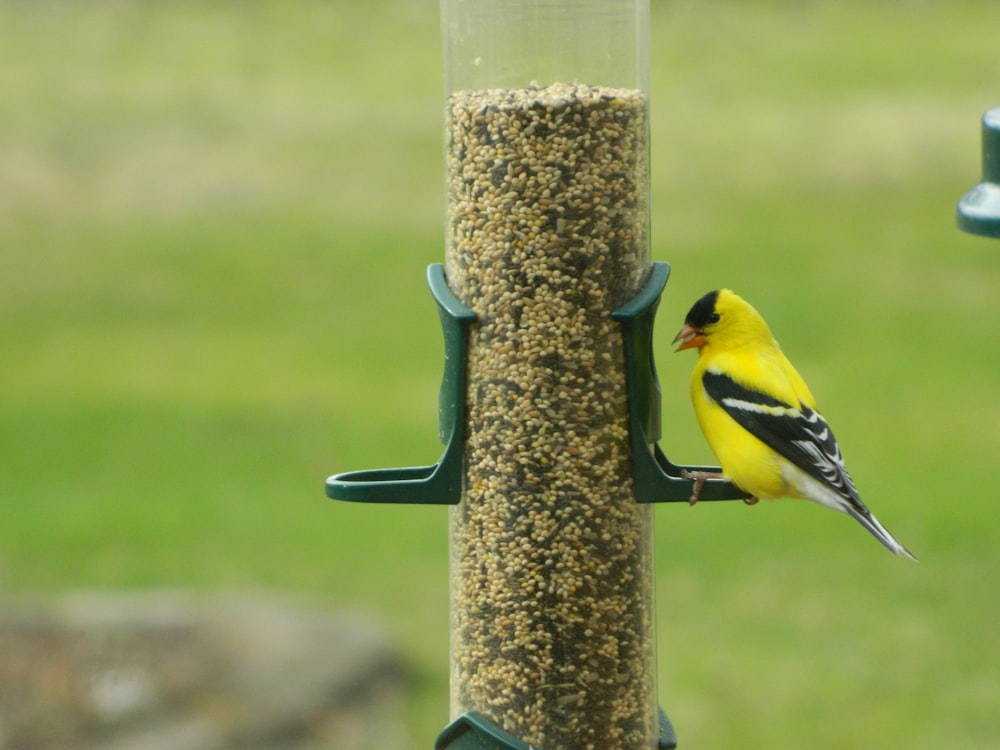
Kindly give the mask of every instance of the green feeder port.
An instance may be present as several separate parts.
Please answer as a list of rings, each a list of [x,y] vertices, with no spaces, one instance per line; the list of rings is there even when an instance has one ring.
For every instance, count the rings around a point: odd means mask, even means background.
[[[1000,106],[986,112],[982,119],[982,180],[960,200],[957,209],[957,223],[959,228],[966,232],[994,238],[1000,238]]]

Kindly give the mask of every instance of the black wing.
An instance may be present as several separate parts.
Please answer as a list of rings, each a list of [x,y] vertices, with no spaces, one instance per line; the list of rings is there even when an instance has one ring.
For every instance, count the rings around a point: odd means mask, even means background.
[[[739,384],[726,375],[718,372],[706,371],[703,376],[703,385],[708,396],[721,406],[734,420],[752,434],[810,476],[824,484],[861,509],[867,512],[845,467],[842,455],[834,436],[824,418],[816,411],[804,405],[797,407]]]

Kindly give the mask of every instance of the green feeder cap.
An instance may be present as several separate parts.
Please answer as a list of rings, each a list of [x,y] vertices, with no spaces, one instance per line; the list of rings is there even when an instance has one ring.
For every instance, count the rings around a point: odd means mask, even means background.
[[[982,121],[982,181],[960,200],[957,210],[957,223],[960,229],[967,232],[1000,239],[1000,106],[986,112]]]

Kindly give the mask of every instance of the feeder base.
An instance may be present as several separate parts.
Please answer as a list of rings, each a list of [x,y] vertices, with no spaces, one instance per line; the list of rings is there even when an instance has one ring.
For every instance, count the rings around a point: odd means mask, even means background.
[[[441,732],[435,744],[435,750],[542,750],[518,739],[500,728],[477,712],[467,712],[458,717]],[[657,750],[674,750],[677,746],[676,734],[668,717],[662,709],[659,710],[660,732]]]

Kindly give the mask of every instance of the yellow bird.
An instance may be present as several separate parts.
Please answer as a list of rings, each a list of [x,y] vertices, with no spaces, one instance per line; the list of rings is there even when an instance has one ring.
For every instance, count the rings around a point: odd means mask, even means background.
[[[676,352],[696,347],[700,353],[691,381],[691,395],[697,420],[722,469],[722,475],[756,499],[797,498],[810,500],[853,517],[893,553],[917,559],[887,531],[864,505],[845,467],[841,451],[825,419],[821,416],[809,388],[781,350],[762,316],[747,302],[727,288],[707,293],[693,305],[673,343],[681,342]],[[692,502],[696,502],[704,480],[719,475],[702,472],[686,472],[695,482]]]

